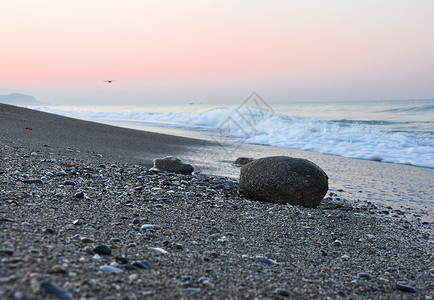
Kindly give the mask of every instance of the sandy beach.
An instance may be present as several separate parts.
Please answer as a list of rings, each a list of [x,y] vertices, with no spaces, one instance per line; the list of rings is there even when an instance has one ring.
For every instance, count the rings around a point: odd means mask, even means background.
[[[434,169],[352,159],[304,151],[252,145],[225,144],[115,127],[58,116],[0,103],[0,299],[333,299],[433,299],[434,281],[432,218]],[[321,167],[329,176],[329,193],[317,209],[252,201],[241,193],[237,180],[240,169],[231,163],[239,156],[257,157],[285,155],[309,159]],[[176,156],[195,167],[196,172],[191,175],[149,172],[153,158]]]

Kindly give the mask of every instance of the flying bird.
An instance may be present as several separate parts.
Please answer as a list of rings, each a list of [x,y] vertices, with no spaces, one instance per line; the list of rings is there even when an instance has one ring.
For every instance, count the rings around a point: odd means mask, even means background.
[[[115,80],[106,80],[103,82],[111,83],[117,81]]]

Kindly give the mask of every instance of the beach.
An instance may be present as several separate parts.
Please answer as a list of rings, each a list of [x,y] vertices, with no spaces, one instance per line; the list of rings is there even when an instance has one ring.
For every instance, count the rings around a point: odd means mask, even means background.
[[[434,169],[347,158],[306,151],[234,143],[226,144],[116,127],[54,115],[18,107],[0,104],[0,224],[1,228],[0,251],[0,299],[188,299],[432,299],[434,286],[432,215]],[[329,175],[329,191],[319,207],[310,208],[253,201],[242,194],[237,183],[239,168],[231,163],[239,156],[258,158],[273,155],[285,155],[310,159]],[[191,175],[149,172],[153,159],[173,155],[194,166],[196,171]]]

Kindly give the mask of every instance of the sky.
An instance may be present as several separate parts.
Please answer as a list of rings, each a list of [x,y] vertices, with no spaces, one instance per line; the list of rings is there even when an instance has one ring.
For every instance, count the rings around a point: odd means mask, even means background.
[[[171,1],[167,0],[78,0],[70,1],[48,0],[1,0],[0,21],[0,94],[19,92],[35,96],[38,100],[53,104],[141,104],[202,102],[207,103],[226,103],[239,102],[255,91],[270,102],[295,101],[414,99],[434,98],[434,1],[430,0],[223,0],[216,1],[202,0]],[[117,80],[109,84],[103,80]]]

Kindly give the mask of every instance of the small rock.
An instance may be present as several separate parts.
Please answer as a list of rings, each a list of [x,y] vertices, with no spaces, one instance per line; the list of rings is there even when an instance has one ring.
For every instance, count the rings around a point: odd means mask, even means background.
[[[183,248],[183,245],[179,243],[173,243],[173,248],[180,250],[184,249]]]
[[[68,291],[65,290],[53,284],[50,280],[46,279],[40,285],[40,289],[49,294],[61,300],[68,300],[72,299],[72,298]]]
[[[156,168],[153,167],[149,169],[148,172],[152,174],[157,174],[161,172],[162,171]]]
[[[138,274],[130,274],[132,275],[128,276],[128,278],[130,282],[134,282],[138,280]]]
[[[63,267],[59,265],[55,265],[50,269],[50,273],[63,274],[67,273],[66,269]]]
[[[122,270],[111,266],[105,265],[103,266],[101,266],[100,269],[101,271],[109,273],[119,273],[124,271]]]
[[[181,289],[181,292],[199,292],[201,291],[200,288],[184,288],[186,289]]]
[[[411,293],[416,293],[416,289],[415,288],[405,284],[406,283],[399,283],[399,281],[396,285],[396,287],[399,291],[400,290]]]
[[[75,186],[76,184],[76,182],[69,180],[65,180],[63,184],[67,186]]]
[[[153,168],[166,171],[168,172],[172,172],[184,174],[191,174],[194,170],[194,169],[190,164],[186,164],[181,161],[180,159],[173,157],[166,157],[164,158],[160,158],[154,159],[153,164]]]
[[[147,249],[152,250],[159,253],[164,254],[170,254],[169,252],[161,248],[155,247],[150,247]]]
[[[209,188],[207,188],[206,191],[207,192],[211,194],[217,194],[217,191],[213,189]]]
[[[27,180],[23,180],[22,182],[28,184],[43,184],[43,181],[40,179],[25,179]]]
[[[339,240],[335,240],[334,242],[333,240],[333,245],[338,247],[343,245],[343,242]]]
[[[134,266],[141,269],[152,269],[151,265],[148,263],[144,261],[137,261],[133,263],[133,267]]]
[[[133,265],[129,264],[126,264],[122,266],[123,269],[128,271],[132,271],[136,269]]]
[[[145,224],[141,226],[141,230],[153,230],[154,228],[154,226],[150,224]]]
[[[255,160],[253,159],[255,158],[242,157],[238,157],[234,162],[235,165],[244,165],[249,163]]]
[[[96,242],[92,239],[87,237],[81,237],[80,240],[81,242],[86,243],[93,243]]]
[[[0,249],[0,255],[13,255],[14,251],[13,250],[5,249]]]
[[[211,288],[215,287],[214,286],[210,278],[206,277],[200,277],[198,280],[199,284],[204,287]]]
[[[372,275],[371,275],[367,273],[359,273],[358,276],[359,278],[363,278],[369,280],[373,279],[372,278]]]
[[[84,199],[85,197],[85,196],[84,192],[80,191],[81,192],[77,192],[74,196],[75,198],[80,199]]]
[[[262,256],[257,256],[257,257],[261,263],[262,263],[269,265],[273,265],[278,263],[275,261]]]
[[[73,221],[73,225],[82,225],[83,223],[83,221],[81,219],[77,219]]]
[[[211,228],[210,235],[215,235],[219,236],[221,235],[221,231],[216,227],[215,226]]]
[[[275,294],[286,297],[289,297],[290,296],[290,292],[288,290],[284,289],[279,289],[279,288],[275,290]]]
[[[163,233],[164,236],[171,236],[172,235],[172,231],[170,230],[165,230]]]
[[[128,259],[125,257],[116,256],[115,259],[116,262],[120,264],[126,264],[128,263]]]
[[[111,255],[112,252],[110,247],[107,245],[103,244],[98,246],[93,249],[93,252],[100,255]]]

